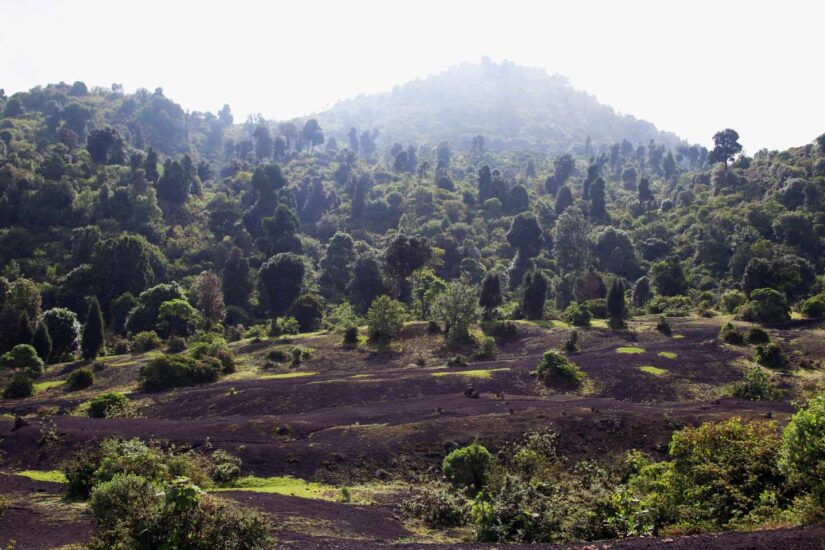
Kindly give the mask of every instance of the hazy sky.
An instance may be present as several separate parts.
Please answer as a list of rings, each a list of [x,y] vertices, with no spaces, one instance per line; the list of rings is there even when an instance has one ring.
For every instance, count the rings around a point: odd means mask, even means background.
[[[597,96],[600,101],[695,142],[708,144],[714,131],[728,126],[738,130],[747,151],[805,144],[825,131],[825,73],[822,69],[822,23],[825,18],[825,2],[786,0],[780,2],[712,1],[484,1],[430,0],[394,1],[276,1],[85,0],[0,0],[0,86],[10,93],[48,82],[84,80],[89,86],[122,83],[128,90],[159,87],[186,109],[215,111],[228,102],[239,121],[252,112],[279,119],[309,114],[356,94],[390,90],[394,85],[438,72],[463,61],[478,61],[483,55],[547,69],[568,76],[572,84]]]

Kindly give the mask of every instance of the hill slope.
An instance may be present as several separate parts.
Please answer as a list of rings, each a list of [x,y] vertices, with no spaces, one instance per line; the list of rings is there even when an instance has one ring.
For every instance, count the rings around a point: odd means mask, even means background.
[[[363,95],[339,103],[317,117],[322,126],[332,135],[345,135],[352,126],[360,130],[375,128],[380,131],[379,141],[384,145],[447,141],[462,148],[468,147],[474,135],[483,135],[492,149],[535,149],[554,152],[567,151],[573,143],[582,147],[589,135],[594,144],[608,144],[626,139],[633,143],[647,143],[651,139],[674,147],[680,142],[676,135],[659,131],[652,123],[617,114],[613,109],[598,102],[595,97],[572,88],[565,77],[548,74],[544,69],[524,67],[506,61],[498,64],[483,59],[480,64],[465,63],[434,76],[409,82],[386,93]]]

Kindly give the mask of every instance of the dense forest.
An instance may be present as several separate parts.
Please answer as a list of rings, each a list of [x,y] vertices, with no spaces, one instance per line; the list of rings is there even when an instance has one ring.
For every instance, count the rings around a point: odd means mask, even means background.
[[[825,318],[825,135],[791,150],[744,153],[735,129],[719,129],[710,148],[691,145],[640,120],[618,115],[557,77],[511,64],[481,63],[403,86],[385,95],[356,97],[312,118],[277,123],[258,116],[237,123],[228,105],[216,113],[188,112],[158,89],[125,93],[121,86],[89,89],[83,82],[52,84],[0,98],[0,357],[6,402],[37,396],[37,380],[56,365],[75,365],[67,383],[81,390],[93,384],[96,366],[114,358],[150,352],[138,373],[141,392],[216,382],[236,371],[236,345],[329,334],[347,350],[366,346],[389,365],[405,327],[421,321],[451,368],[494,357],[510,338],[541,328],[564,330],[564,346],[544,354],[533,376],[563,392],[591,391],[574,358],[590,326],[633,342],[642,331],[630,322],[653,314],[652,334],[671,336],[680,318],[723,319],[721,345],[756,345],[756,365],[738,383],[738,398],[775,399],[779,390],[765,373],[807,360],[769,341],[767,330]],[[823,513],[822,397],[796,414],[782,436],[774,426],[730,420],[676,432],[664,463],[631,451],[612,474],[582,462],[571,470],[558,455],[556,435],[535,434],[495,457],[478,441],[451,452],[443,464],[444,480],[404,502],[404,513],[439,528],[473,524],[478,541],[555,542],[674,532],[797,524]],[[107,441],[90,462],[98,473],[83,472],[77,458],[65,468],[71,494],[91,499],[91,509],[104,529],[96,545],[114,545],[126,527],[105,513],[123,480],[107,468],[124,456],[139,456],[207,485],[237,478],[240,468],[231,455],[212,455],[206,463],[135,441]],[[197,510],[199,521],[234,521],[245,526],[238,537],[262,541],[265,520],[231,509],[203,507],[171,476],[133,470]],[[121,393],[109,392],[86,404],[90,416],[113,416],[129,402]],[[313,352],[299,346],[270,352],[266,367],[307,364]],[[169,500],[141,548],[168,537],[176,512]],[[791,395],[800,405],[823,389],[818,377]],[[717,443],[725,449],[713,474],[703,452]],[[819,421],[819,451],[803,434]],[[548,519],[543,522],[521,518],[519,508]],[[148,484],[129,488],[146,498]],[[579,513],[590,519],[574,527]]]

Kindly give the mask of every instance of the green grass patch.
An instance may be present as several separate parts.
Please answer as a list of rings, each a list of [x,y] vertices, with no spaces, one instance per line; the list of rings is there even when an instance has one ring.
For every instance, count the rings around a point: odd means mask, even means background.
[[[550,321],[552,328],[568,329],[573,328],[570,324],[560,320],[554,320]]]
[[[65,384],[65,380],[51,380],[42,382],[34,383],[33,386],[35,393],[43,392],[55,387]]]
[[[491,378],[493,372],[508,371],[510,368],[498,368],[496,369],[479,369],[460,371],[449,371],[435,372],[431,373],[434,377],[455,376],[462,376],[472,378],[487,379]]]
[[[651,374],[655,376],[662,376],[668,373],[668,370],[653,366],[642,366],[638,369],[646,373]]]
[[[670,359],[675,359],[679,356],[674,352],[670,352],[664,351],[658,353],[659,356]]]
[[[239,479],[229,487],[214,489],[217,491],[236,490],[278,494],[310,499],[335,501],[334,495],[337,489],[335,486],[305,480],[288,476],[281,476],[264,478],[252,476],[247,476]]]
[[[15,475],[26,477],[35,481],[59,483],[65,483],[66,479],[62,471],[56,470],[45,471],[35,470],[26,470],[24,471],[16,472]]]
[[[617,353],[626,354],[640,354],[645,352],[644,348],[632,346],[626,346],[622,347],[615,348]]]
[[[294,371],[290,372],[269,374],[264,375],[259,378],[263,379],[287,379],[303,377],[313,376],[317,374],[317,372],[311,371]]]
[[[373,376],[372,374],[368,374],[364,373],[366,374],[356,374],[350,377],[353,379],[358,379],[367,378]]]
[[[592,319],[590,325],[591,327],[596,328],[608,328],[607,320],[603,319]]]
[[[671,337],[674,339],[675,339],[679,340],[684,338],[684,335],[678,334],[676,334]]]

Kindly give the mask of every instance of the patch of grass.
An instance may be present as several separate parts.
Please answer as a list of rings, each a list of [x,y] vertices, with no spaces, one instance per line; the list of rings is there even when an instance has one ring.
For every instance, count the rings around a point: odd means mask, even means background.
[[[607,320],[603,319],[592,319],[590,325],[591,327],[596,328],[608,328]]]
[[[264,375],[259,378],[263,379],[286,379],[304,377],[313,376],[317,374],[317,372],[311,371],[294,371],[290,372],[269,374]]]
[[[674,352],[668,352],[664,351],[658,353],[659,356],[670,359],[676,359],[678,356],[678,354]]]
[[[510,368],[498,368],[496,369],[479,369],[460,371],[453,371],[431,372],[432,376],[438,377],[451,376],[461,376],[473,378],[486,379],[491,378],[493,372],[507,371]]]
[[[372,374],[368,374],[364,373],[366,374],[356,374],[351,376],[351,378],[355,379],[359,379],[366,378],[373,376]]]
[[[572,325],[563,321],[559,320],[553,320],[551,321],[550,322],[552,327],[555,328],[568,329],[572,328]]]
[[[42,382],[34,383],[33,387],[35,393],[43,392],[55,387],[65,384],[65,380],[51,380]]]
[[[627,354],[640,354],[645,352],[644,348],[632,346],[624,346],[616,348],[616,353]]]
[[[59,483],[65,483],[66,479],[62,471],[56,470],[43,471],[39,470],[26,470],[24,471],[16,472],[15,475],[26,477],[35,481]]]
[[[801,312],[796,311],[792,311],[791,314],[791,319],[794,320],[800,320],[805,319]]]
[[[684,339],[684,335],[680,334],[675,334],[671,337],[674,339],[681,340],[679,339]]]
[[[302,498],[332,502],[341,502],[341,487],[329,484],[309,481],[289,476],[261,477],[247,476],[239,479],[230,486],[213,489],[213,491],[245,491],[262,493],[277,494]],[[363,485],[348,487],[350,498],[349,503],[356,504],[373,504],[376,497],[401,491],[405,488],[396,483],[372,483]]]
[[[655,376],[662,376],[668,373],[668,370],[653,366],[642,366],[638,369],[646,373],[651,374]]]

